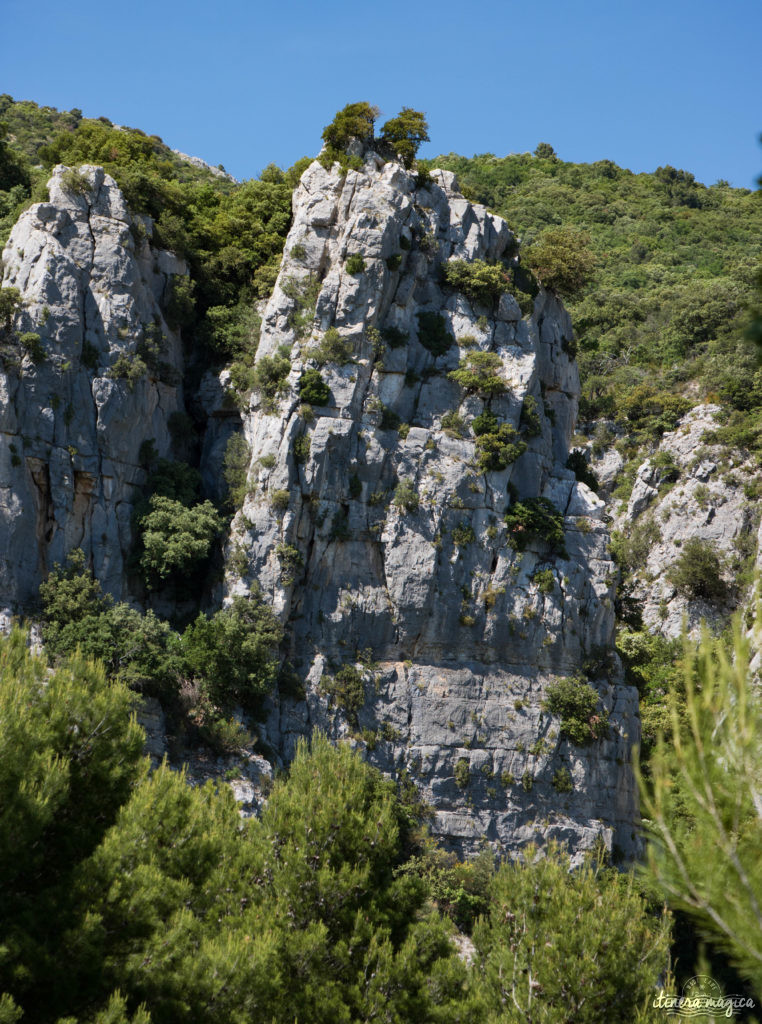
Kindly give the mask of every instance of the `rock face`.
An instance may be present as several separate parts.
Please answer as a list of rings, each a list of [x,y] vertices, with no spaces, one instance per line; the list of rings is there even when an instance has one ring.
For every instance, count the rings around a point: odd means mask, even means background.
[[[291,367],[278,393],[255,395],[243,425],[251,451],[248,497],[234,522],[229,548],[228,595],[259,587],[291,631],[291,661],[305,699],[279,695],[263,728],[264,738],[284,762],[292,756],[297,739],[316,727],[366,743],[369,759],[391,775],[407,773],[435,808],[434,829],[458,849],[472,852],[485,839],[507,849],[557,836],[581,851],[600,839],[627,855],[634,851],[637,802],[629,764],[631,742],[638,740],[637,694],[622,684],[618,665],[612,659],[614,570],[603,503],[565,467],[577,406],[578,370],[566,351],[573,329],[560,301],[541,290],[526,316],[510,293],[484,307],[443,285],[441,264],[451,260],[515,260],[517,242],[504,221],[462,198],[452,173],[435,172],[429,184],[370,153],[363,171],[325,171],[317,161],[306,171],[294,196],[294,217],[278,282],[265,311],[257,360],[262,374],[286,353]],[[559,721],[542,708],[549,682],[579,671],[585,664],[612,722],[607,738],[585,746],[574,746],[559,732]],[[537,496],[549,499],[563,517],[566,553],[554,553],[542,538],[532,538],[521,553],[504,519],[507,507]],[[527,451],[503,469],[483,471],[471,422],[488,406],[498,421],[514,426]],[[488,399],[466,391],[447,375],[473,353],[492,353],[507,390]],[[319,366],[330,400],[306,410],[301,390]],[[574,789],[564,792],[560,768],[569,772]]]
[[[50,202],[33,205],[18,221],[3,252],[3,287],[18,288],[24,301],[15,321],[16,333],[6,344],[0,381],[0,587],[2,604],[11,611],[29,606],[46,571],[75,547],[83,548],[104,589],[119,597],[126,596],[125,557],[131,543],[130,516],[136,486],[144,481],[140,447],[151,441],[158,455],[167,455],[171,442],[167,424],[172,412],[182,409],[180,341],[167,325],[162,312],[173,275],[186,273],[183,264],[171,254],[151,248],[149,219],[131,217],[116,183],[99,168],[85,166],[76,172],[57,166],[49,183]],[[18,343],[19,334],[35,332],[40,338],[36,362]]]
[[[629,586],[630,595],[641,608],[644,626],[669,638],[680,637],[684,622],[692,633],[698,634],[703,620],[713,627],[721,627],[744,596],[742,575],[751,576],[749,563],[760,546],[756,536],[759,523],[757,464],[745,455],[711,442],[711,433],[717,426],[718,406],[709,404],[695,407],[681,421],[676,429],[663,435],[656,450],[639,466],[629,501],[616,512],[615,525],[641,550]],[[692,538],[699,538],[719,559],[721,585],[716,586],[717,576],[706,581],[716,595],[711,597],[678,590],[671,579],[672,570],[680,560],[684,543]]]

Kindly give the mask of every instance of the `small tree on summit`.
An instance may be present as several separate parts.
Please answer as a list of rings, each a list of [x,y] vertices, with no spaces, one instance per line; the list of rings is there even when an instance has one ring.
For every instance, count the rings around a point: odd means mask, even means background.
[[[324,128],[322,135],[323,140],[330,149],[345,151],[351,139],[356,138],[364,142],[373,140],[374,134],[374,124],[380,113],[379,109],[366,102],[355,102],[347,105],[336,114],[332,122]]]
[[[429,141],[428,126],[424,113],[404,106],[402,110],[395,118],[390,119],[383,125],[381,138],[391,146],[395,154],[401,158],[403,165],[407,168],[412,167],[421,143]]]

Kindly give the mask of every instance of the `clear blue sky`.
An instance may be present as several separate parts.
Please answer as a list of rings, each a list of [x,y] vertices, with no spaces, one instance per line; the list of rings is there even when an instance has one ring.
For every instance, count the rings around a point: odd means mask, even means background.
[[[421,155],[523,152],[547,140],[565,160],[590,161],[607,158],[636,171],[650,171],[665,163],[684,168],[709,185],[720,177],[738,186],[753,187],[762,165],[758,136],[762,128],[762,2],[758,0],[503,0],[375,0],[262,0],[214,2],[159,0],[95,4],[72,0],[2,0],[0,15],[0,91],[60,108],[80,107],[87,116],[101,116],[160,135],[170,146],[224,165],[238,178],[253,177],[271,160],[283,166],[319,150],[321,129],[344,103],[362,99],[378,105],[387,118],[406,105],[427,112],[432,140]]]

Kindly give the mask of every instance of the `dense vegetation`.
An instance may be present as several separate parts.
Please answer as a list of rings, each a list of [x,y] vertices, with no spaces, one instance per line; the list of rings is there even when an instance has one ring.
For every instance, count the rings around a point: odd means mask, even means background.
[[[151,774],[141,758],[142,734],[129,716],[130,691],[82,656],[64,657],[49,676],[46,661],[30,653],[20,629],[0,644],[0,904],[4,925],[0,978],[0,1020],[114,1024],[251,1022],[453,1022],[565,1020],[572,1004],[578,1021],[658,1019],[647,1007],[664,962],[670,922],[640,895],[635,881],[595,862],[570,875],[566,855],[553,848],[545,860],[493,869],[491,862],[457,868],[426,838],[423,809],[344,745],[334,748],[320,735],[300,747],[287,777],[277,780],[261,818],[242,821],[228,787],[189,788],[182,775],[163,767]],[[449,912],[470,929],[478,912],[475,961],[470,969],[456,955]],[[562,985],[570,957],[575,963],[573,981]],[[505,1002],[513,986],[517,1009]]]
[[[724,406],[727,425],[722,439],[749,446],[762,454],[762,380],[755,353],[744,339],[762,251],[762,195],[719,182],[707,188],[687,172],[664,166],[652,174],[634,174],[606,160],[591,164],[569,164],[538,146],[540,155],[520,154],[501,158],[488,154],[467,158],[451,154],[426,163],[455,171],[466,194],[500,213],[521,237],[529,263],[565,296],[577,334],[583,392],[581,414],[586,420],[612,419],[626,428],[625,453],[659,435],[700,398],[716,399]],[[576,250],[589,254],[569,268],[569,260]]]

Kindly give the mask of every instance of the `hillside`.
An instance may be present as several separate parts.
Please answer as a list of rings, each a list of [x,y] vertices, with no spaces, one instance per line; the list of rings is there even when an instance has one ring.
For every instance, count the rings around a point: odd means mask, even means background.
[[[645,780],[665,771],[658,733],[689,730],[692,680],[724,666],[732,611],[751,607],[762,493],[762,378],[747,332],[762,223],[759,195],[717,184],[709,189],[671,167],[636,176],[609,163],[566,165],[544,144],[535,155],[414,160],[426,120],[409,107],[374,133],[375,108],[350,103],[324,131],[321,155],[239,184],[170,150],[157,136],[1,97],[0,196],[4,241],[0,303],[0,573],[3,622],[32,621],[44,647],[32,657],[20,631],[0,643],[0,700],[11,723],[0,747],[0,818],[27,850],[0,891],[12,923],[0,983],[34,1019],[102,1022],[384,1019],[458,1022],[505,1019],[504,971],[514,971],[513,994],[554,1022],[575,1001],[574,1020],[659,1020],[650,1002],[671,930],[662,893],[609,869],[640,858],[644,842],[631,752],[641,738]],[[674,787],[669,822],[691,833],[691,787]],[[680,642],[684,620],[695,637],[703,620],[712,630],[699,664]],[[566,963],[582,950],[592,966],[571,987]],[[540,890],[549,900],[531,929],[519,923]],[[52,1007],[39,980],[51,972],[64,996]],[[457,938],[474,967],[457,959],[449,921],[475,939]],[[153,767],[139,765],[145,736],[128,717],[133,706],[145,730]],[[695,955],[695,935],[680,917],[677,933]],[[71,968],[62,969],[62,940],[73,935]],[[520,858],[535,846],[550,854],[536,866]],[[19,1017],[0,995],[0,1021]],[[543,939],[535,985],[535,926]]]

